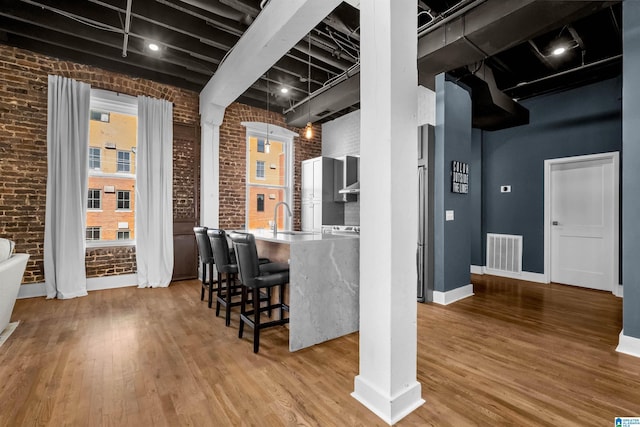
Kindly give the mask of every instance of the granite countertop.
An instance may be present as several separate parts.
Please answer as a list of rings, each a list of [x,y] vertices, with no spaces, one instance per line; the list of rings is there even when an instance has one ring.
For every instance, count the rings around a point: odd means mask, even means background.
[[[272,231],[263,229],[255,229],[246,231],[253,234],[256,239],[270,242],[290,244],[299,242],[320,241],[347,239],[355,239],[359,238],[359,234],[333,234],[314,232],[288,231],[279,231],[275,237]]]

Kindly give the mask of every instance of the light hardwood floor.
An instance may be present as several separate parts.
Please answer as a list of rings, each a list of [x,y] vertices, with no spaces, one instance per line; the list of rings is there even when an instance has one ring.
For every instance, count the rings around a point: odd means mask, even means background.
[[[12,320],[20,320],[20,326],[0,349],[0,426],[156,426],[296,425],[319,426],[381,426],[386,425],[351,397],[354,376],[358,374],[358,340],[357,333],[294,353],[288,353],[286,328],[263,330],[259,354],[253,355],[250,334],[238,340],[236,313],[229,328],[199,298],[199,281],[176,282],[167,289],[124,288],[90,293],[88,297],[65,301],[37,299],[18,300]],[[399,426],[499,426],[611,426],[615,416],[640,416],[640,359],[615,352],[621,325],[621,300],[607,293],[556,285],[541,285],[496,278],[474,277],[476,295],[448,306],[418,304],[418,376],[427,403],[400,422]]]

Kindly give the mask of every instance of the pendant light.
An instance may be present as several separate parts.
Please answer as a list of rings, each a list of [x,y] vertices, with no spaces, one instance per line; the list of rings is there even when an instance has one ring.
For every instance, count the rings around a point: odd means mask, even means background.
[[[305,129],[305,135],[306,139],[311,139],[313,136],[313,130],[312,126],[310,113],[311,95],[310,84],[311,86],[311,31],[308,36],[308,75],[307,79],[308,87],[308,122]]]

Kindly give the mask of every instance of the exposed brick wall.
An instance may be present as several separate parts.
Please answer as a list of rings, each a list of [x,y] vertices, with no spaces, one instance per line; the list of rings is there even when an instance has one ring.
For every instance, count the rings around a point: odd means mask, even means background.
[[[109,90],[135,96],[142,95],[169,100],[174,104],[174,122],[199,125],[198,97],[197,93],[158,83],[106,71],[93,67],[56,59],[24,50],[0,44],[0,235],[16,241],[16,251],[31,254],[23,283],[36,283],[44,281],[43,266],[43,251],[47,168],[46,145],[47,123],[47,75],[52,74],[64,76],[88,83],[95,88]],[[111,248],[91,249],[87,251],[87,277],[130,273],[135,271],[135,250],[132,246]],[[182,216],[182,210],[191,208],[186,200],[193,197],[181,189],[178,195],[177,211],[174,216]],[[193,151],[181,150],[180,168],[189,162],[186,156],[193,155]],[[196,168],[198,164],[195,158],[192,163]],[[178,173],[175,179],[183,179]]]
[[[86,258],[86,271],[87,277],[97,277],[114,275],[129,274],[136,271],[136,260],[135,247],[131,246],[126,246],[122,247],[98,248],[91,248],[87,249]]]
[[[220,129],[220,212],[219,217],[220,227],[226,229],[238,228],[245,223],[246,171],[246,128],[242,126],[240,122],[258,122],[274,124],[298,133],[302,133],[303,129],[287,126],[283,115],[275,112],[271,112],[242,104],[233,104],[226,109],[224,119]],[[300,199],[301,183],[301,161],[321,155],[321,144],[322,138],[320,125],[314,125],[314,137],[310,141],[303,137],[294,138],[294,174],[293,205],[294,214],[293,229],[300,230],[301,225],[301,203]]]
[[[174,221],[189,219],[195,221],[199,214],[199,192],[200,182],[199,178],[200,166],[200,143],[194,144],[194,141],[199,142],[200,137],[199,132],[199,127],[189,127],[183,125],[179,126],[174,126],[173,163],[173,213]]]

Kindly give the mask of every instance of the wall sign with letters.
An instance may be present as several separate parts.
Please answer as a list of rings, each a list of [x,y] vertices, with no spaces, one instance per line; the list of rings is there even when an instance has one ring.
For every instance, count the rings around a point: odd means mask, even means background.
[[[467,194],[468,192],[469,178],[469,164],[457,161],[452,161],[451,165],[452,177],[452,187],[451,191],[454,193]]]

